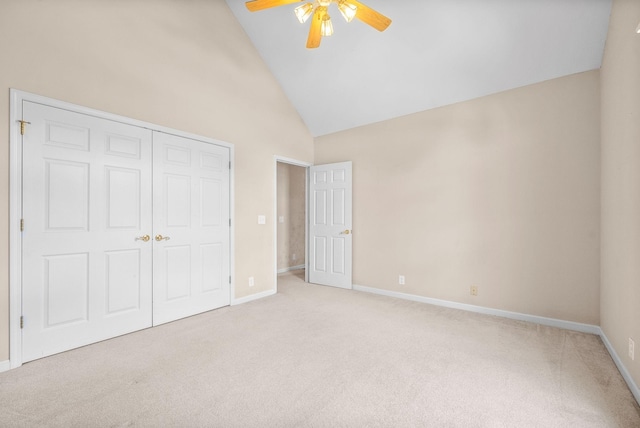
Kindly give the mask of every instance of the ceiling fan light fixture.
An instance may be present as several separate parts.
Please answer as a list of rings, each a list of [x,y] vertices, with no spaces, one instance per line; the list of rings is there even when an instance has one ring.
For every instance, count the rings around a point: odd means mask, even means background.
[[[355,18],[381,32],[385,30],[391,23],[392,20],[357,0],[249,0],[245,2],[246,8],[251,12],[259,11],[285,5],[297,4],[294,10],[296,17],[301,24],[310,21],[309,36],[308,34],[306,47],[310,49],[319,48],[322,37],[330,36],[334,32],[332,22],[328,14],[328,8],[332,3],[336,5],[347,22],[351,22]]]
[[[323,36],[331,36],[333,33],[333,27],[330,16],[327,14],[325,14],[322,19],[321,34]]]
[[[300,6],[299,6],[294,9],[296,16],[300,22],[301,23],[305,23],[313,13],[313,5],[310,3],[306,3]]]
[[[356,15],[357,11],[357,6],[347,2],[346,0],[340,0],[338,3],[338,7],[344,18],[347,22],[351,22]]]

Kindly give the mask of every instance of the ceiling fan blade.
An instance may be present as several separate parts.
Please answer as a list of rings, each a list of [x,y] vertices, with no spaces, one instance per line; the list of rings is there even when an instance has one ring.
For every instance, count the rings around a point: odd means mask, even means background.
[[[269,8],[290,4],[295,3],[301,2],[304,0],[253,0],[251,1],[247,1],[245,4],[248,10],[252,12],[263,10]]]
[[[322,22],[327,10],[326,7],[319,6],[316,9],[311,19],[310,29],[307,42],[306,47],[311,49],[319,47],[321,40],[322,36],[321,32],[322,26]]]
[[[371,8],[361,3],[356,0],[348,0],[349,3],[354,4],[357,8],[356,17],[367,24],[373,27],[379,31],[383,31],[391,24],[392,20]]]

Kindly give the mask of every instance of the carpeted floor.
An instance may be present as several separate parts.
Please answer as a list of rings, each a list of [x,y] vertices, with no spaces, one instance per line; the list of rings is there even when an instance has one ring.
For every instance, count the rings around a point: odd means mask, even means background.
[[[591,335],[358,292],[304,284],[300,271],[280,277],[278,295],[242,305],[229,307],[28,363],[19,369],[0,373],[0,426],[118,427],[129,426],[160,427],[540,427],[640,427],[640,409],[599,338]]]

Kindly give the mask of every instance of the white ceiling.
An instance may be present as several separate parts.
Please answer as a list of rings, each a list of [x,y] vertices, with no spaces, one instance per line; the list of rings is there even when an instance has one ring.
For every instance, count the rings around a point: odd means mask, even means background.
[[[387,31],[380,32],[357,20],[347,25],[334,4],[330,8],[335,35],[323,38],[320,48],[309,50],[305,46],[310,23],[300,24],[292,13],[297,4],[255,12],[247,11],[244,0],[225,0],[313,135],[319,136],[474,98],[575,73],[596,69],[601,65],[612,0],[361,0],[365,4],[393,19]]]

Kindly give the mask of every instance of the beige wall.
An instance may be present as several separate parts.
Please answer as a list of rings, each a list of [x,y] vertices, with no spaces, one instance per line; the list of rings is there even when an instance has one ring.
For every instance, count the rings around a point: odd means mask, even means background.
[[[640,21],[640,2],[636,0],[614,0],[601,74],[602,117],[601,121],[602,167],[602,221],[601,225],[602,247],[601,298],[601,327],[637,385],[640,385],[640,35],[633,32]],[[636,345],[635,362],[628,357],[628,337],[634,338]]]
[[[257,214],[265,214],[269,225],[274,211],[273,158],[275,154],[312,162],[312,137],[223,0],[140,0],[118,1],[92,0],[2,0],[0,7],[0,118],[0,214],[0,361],[8,359],[8,158],[9,88],[14,88],[233,143],[236,151],[235,192],[235,267],[236,298],[273,288],[274,233],[272,227],[257,225]],[[255,276],[255,287],[248,289],[248,276]]]
[[[599,227],[600,223],[599,140],[599,71],[592,71],[322,137],[315,139],[315,164],[353,160],[354,214],[353,264],[355,284],[529,314],[599,325]],[[468,290],[474,285],[479,287],[479,295],[473,298]],[[406,286],[398,285],[398,274],[406,275]]]
[[[295,165],[278,162],[277,167],[277,216],[282,218],[284,222],[280,223],[278,218],[277,235],[277,269],[282,270],[305,264],[305,205],[306,169]]]

